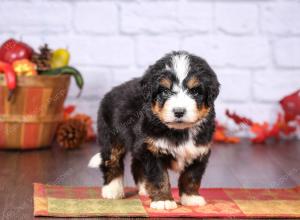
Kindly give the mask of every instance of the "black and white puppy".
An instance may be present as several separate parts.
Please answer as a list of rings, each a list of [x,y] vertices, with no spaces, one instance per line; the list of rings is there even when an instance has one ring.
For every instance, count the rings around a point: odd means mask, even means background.
[[[182,205],[193,206],[200,206],[205,204],[205,200],[198,193],[202,176],[205,170],[210,153],[210,147],[215,126],[215,117],[214,102],[219,92],[219,83],[215,73],[204,59],[183,51],[168,54],[149,67],[141,78],[136,78],[112,89],[103,99],[98,114],[98,140],[101,147],[100,154],[95,155],[90,162],[90,166],[99,165],[103,173],[104,183],[102,190],[102,197],[109,199],[119,199],[124,197],[123,182],[124,165],[123,160],[126,152],[130,151],[132,155],[132,173],[141,195],[149,195],[151,199],[151,208],[160,209],[173,209],[178,207],[171,194],[169,179],[167,170],[171,169],[179,172],[180,176],[178,185]]]

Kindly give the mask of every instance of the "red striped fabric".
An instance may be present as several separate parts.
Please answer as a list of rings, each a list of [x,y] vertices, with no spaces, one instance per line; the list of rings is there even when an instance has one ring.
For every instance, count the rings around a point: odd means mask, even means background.
[[[25,103],[25,108],[24,113],[25,115],[29,115],[28,117],[30,117],[30,115],[39,115],[41,111],[42,106],[43,90],[42,88],[29,88],[27,91]],[[39,146],[37,144],[39,140],[39,134],[40,128],[39,130],[40,124],[38,123],[27,123],[24,125],[23,132],[24,132],[23,139],[21,145],[24,149],[29,148],[31,148],[35,146]]]

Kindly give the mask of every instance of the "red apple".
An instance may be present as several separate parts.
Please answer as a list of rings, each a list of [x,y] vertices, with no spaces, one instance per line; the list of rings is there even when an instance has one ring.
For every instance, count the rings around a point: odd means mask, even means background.
[[[14,40],[15,39],[10,39],[5,42],[4,42],[0,48],[0,60],[4,62],[11,63],[15,61],[15,60],[24,59],[30,59],[32,55],[33,51],[33,49],[28,45],[23,42]]]

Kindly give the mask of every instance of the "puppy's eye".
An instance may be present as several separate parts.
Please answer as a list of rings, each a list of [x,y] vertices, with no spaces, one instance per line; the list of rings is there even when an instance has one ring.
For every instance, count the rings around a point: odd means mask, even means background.
[[[193,96],[197,96],[202,94],[202,91],[200,87],[195,87],[191,89],[190,88],[190,92]]]
[[[159,88],[159,93],[160,93],[165,96],[169,94],[170,92],[170,90],[168,88],[161,86]]]

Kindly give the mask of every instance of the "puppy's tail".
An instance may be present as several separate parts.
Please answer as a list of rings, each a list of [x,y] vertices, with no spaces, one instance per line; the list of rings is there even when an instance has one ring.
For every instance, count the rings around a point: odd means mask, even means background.
[[[88,167],[93,168],[99,168],[99,166],[100,166],[102,162],[102,158],[100,153],[95,154],[92,158],[91,158],[89,162]]]

